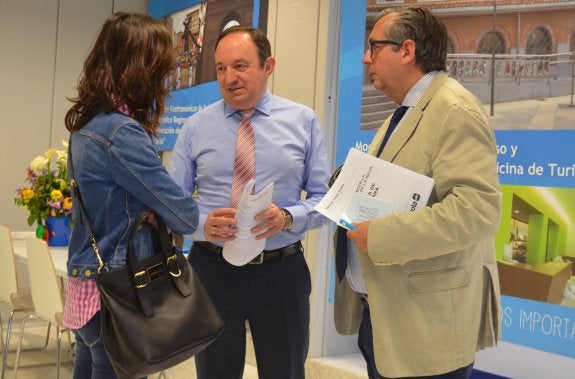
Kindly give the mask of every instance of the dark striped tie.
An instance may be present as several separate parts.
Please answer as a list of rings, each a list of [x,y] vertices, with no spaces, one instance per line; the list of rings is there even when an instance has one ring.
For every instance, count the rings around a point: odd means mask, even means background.
[[[393,132],[404,115],[409,107],[405,106],[399,106],[394,112],[391,119],[390,123],[383,140],[379,148],[378,152],[376,156],[379,157],[383,149],[387,143]]]

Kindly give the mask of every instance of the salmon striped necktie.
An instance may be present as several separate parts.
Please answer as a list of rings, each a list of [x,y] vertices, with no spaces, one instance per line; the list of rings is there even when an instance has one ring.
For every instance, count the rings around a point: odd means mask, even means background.
[[[254,133],[250,118],[255,109],[248,109],[250,110],[241,111],[242,119],[239,126],[236,146],[233,177],[232,182],[232,195],[231,200],[232,207],[237,208],[241,198],[245,186],[251,179],[255,178],[255,144]]]

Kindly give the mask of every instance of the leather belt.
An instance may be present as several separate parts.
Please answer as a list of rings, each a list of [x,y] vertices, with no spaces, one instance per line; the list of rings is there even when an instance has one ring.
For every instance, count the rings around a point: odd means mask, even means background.
[[[303,252],[303,247],[300,241],[299,241],[279,249],[269,250],[265,250],[260,253],[253,259],[247,264],[261,264],[268,261],[279,260],[283,258],[299,252]],[[194,241],[194,243],[203,248],[217,254],[217,255],[223,259],[222,252],[223,248],[210,242],[206,241]]]

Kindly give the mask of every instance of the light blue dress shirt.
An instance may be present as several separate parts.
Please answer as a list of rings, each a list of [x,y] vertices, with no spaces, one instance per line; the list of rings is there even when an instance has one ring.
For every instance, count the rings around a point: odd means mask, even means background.
[[[362,253],[352,241],[348,241],[348,249],[347,260],[346,277],[351,288],[354,292],[362,294],[367,294],[367,291],[363,277],[359,255]],[[431,71],[423,76],[409,91],[406,95],[401,105],[409,107],[404,115],[397,125],[395,130],[392,132],[394,133],[400,128],[402,123],[422,97],[425,91],[429,86],[437,73],[437,71]]]
[[[327,191],[330,170],[324,136],[315,113],[308,107],[274,95],[268,91],[255,107],[255,111],[251,118],[255,139],[255,191],[258,192],[268,184],[274,182],[272,203],[291,212],[294,221],[292,230],[281,232],[267,238],[265,249],[269,250],[283,247],[302,239],[306,231],[321,226],[327,219],[313,209]],[[190,195],[197,188],[200,217],[197,230],[191,235],[192,240],[205,241],[204,224],[208,213],[214,209],[231,207],[231,189],[238,127],[241,120],[239,112],[220,100],[191,116],[184,124],[177,139],[168,171],[177,183]],[[305,198],[301,197],[305,190]]]

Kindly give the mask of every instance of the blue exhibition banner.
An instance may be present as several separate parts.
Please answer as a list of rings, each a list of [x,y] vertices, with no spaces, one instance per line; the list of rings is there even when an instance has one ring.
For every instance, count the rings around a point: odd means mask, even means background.
[[[156,141],[156,146],[160,151],[172,149],[175,144],[178,135],[184,123],[189,117],[217,100],[221,99],[221,94],[216,82],[209,82],[185,90],[175,91],[171,92],[171,96],[167,103],[165,111],[159,129],[158,137]]]
[[[572,147],[575,143],[575,130],[495,130],[498,153],[497,158],[497,168],[501,184],[529,188],[547,187],[551,190],[555,188],[571,189],[575,187],[575,157],[572,152]],[[575,308],[511,296],[502,296],[502,340],[552,353],[575,358]],[[551,191],[543,199],[554,209],[563,208],[571,209],[571,205],[575,199],[565,199],[562,203],[552,199]],[[567,232],[566,245],[571,246],[572,232]],[[563,286],[569,286],[569,282],[558,284],[563,294]],[[544,206],[532,200],[542,210]],[[530,283],[517,283],[528,287]],[[549,242],[553,238],[548,236]],[[543,263],[548,265],[553,263]]]
[[[523,185],[553,187],[571,188],[575,187],[575,156],[572,151],[575,140],[575,130],[497,130],[495,133],[497,142],[498,156],[497,166],[501,184]]]
[[[361,121],[361,110],[363,78],[363,66],[361,61],[364,51],[364,38],[366,18],[366,12],[365,1],[349,0],[342,0],[342,9],[340,51],[338,105],[338,111],[336,147],[336,165],[342,164],[346,157],[350,147],[355,147],[366,152],[369,144],[376,131],[362,131],[360,127]]]
[[[575,358],[575,309],[553,304],[507,296],[502,296],[501,306],[502,310],[502,320],[503,340],[557,354]]]
[[[158,137],[155,142],[157,151],[172,150],[184,122],[192,115],[221,98],[215,75],[215,67],[213,53],[218,35],[224,28],[235,25],[251,24],[256,27],[267,18],[267,14],[260,15],[260,8],[267,9],[267,0],[213,0],[208,2],[204,0],[149,0],[149,15],[159,19],[172,31],[177,58],[177,64],[173,74],[166,83],[170,89],[170,97],[167,101],[165,111],[158,130]]]
[[[194,5],[199,3],[203,0],[149,0],[149,15],[155,18],[160,18],[175,12]]]

